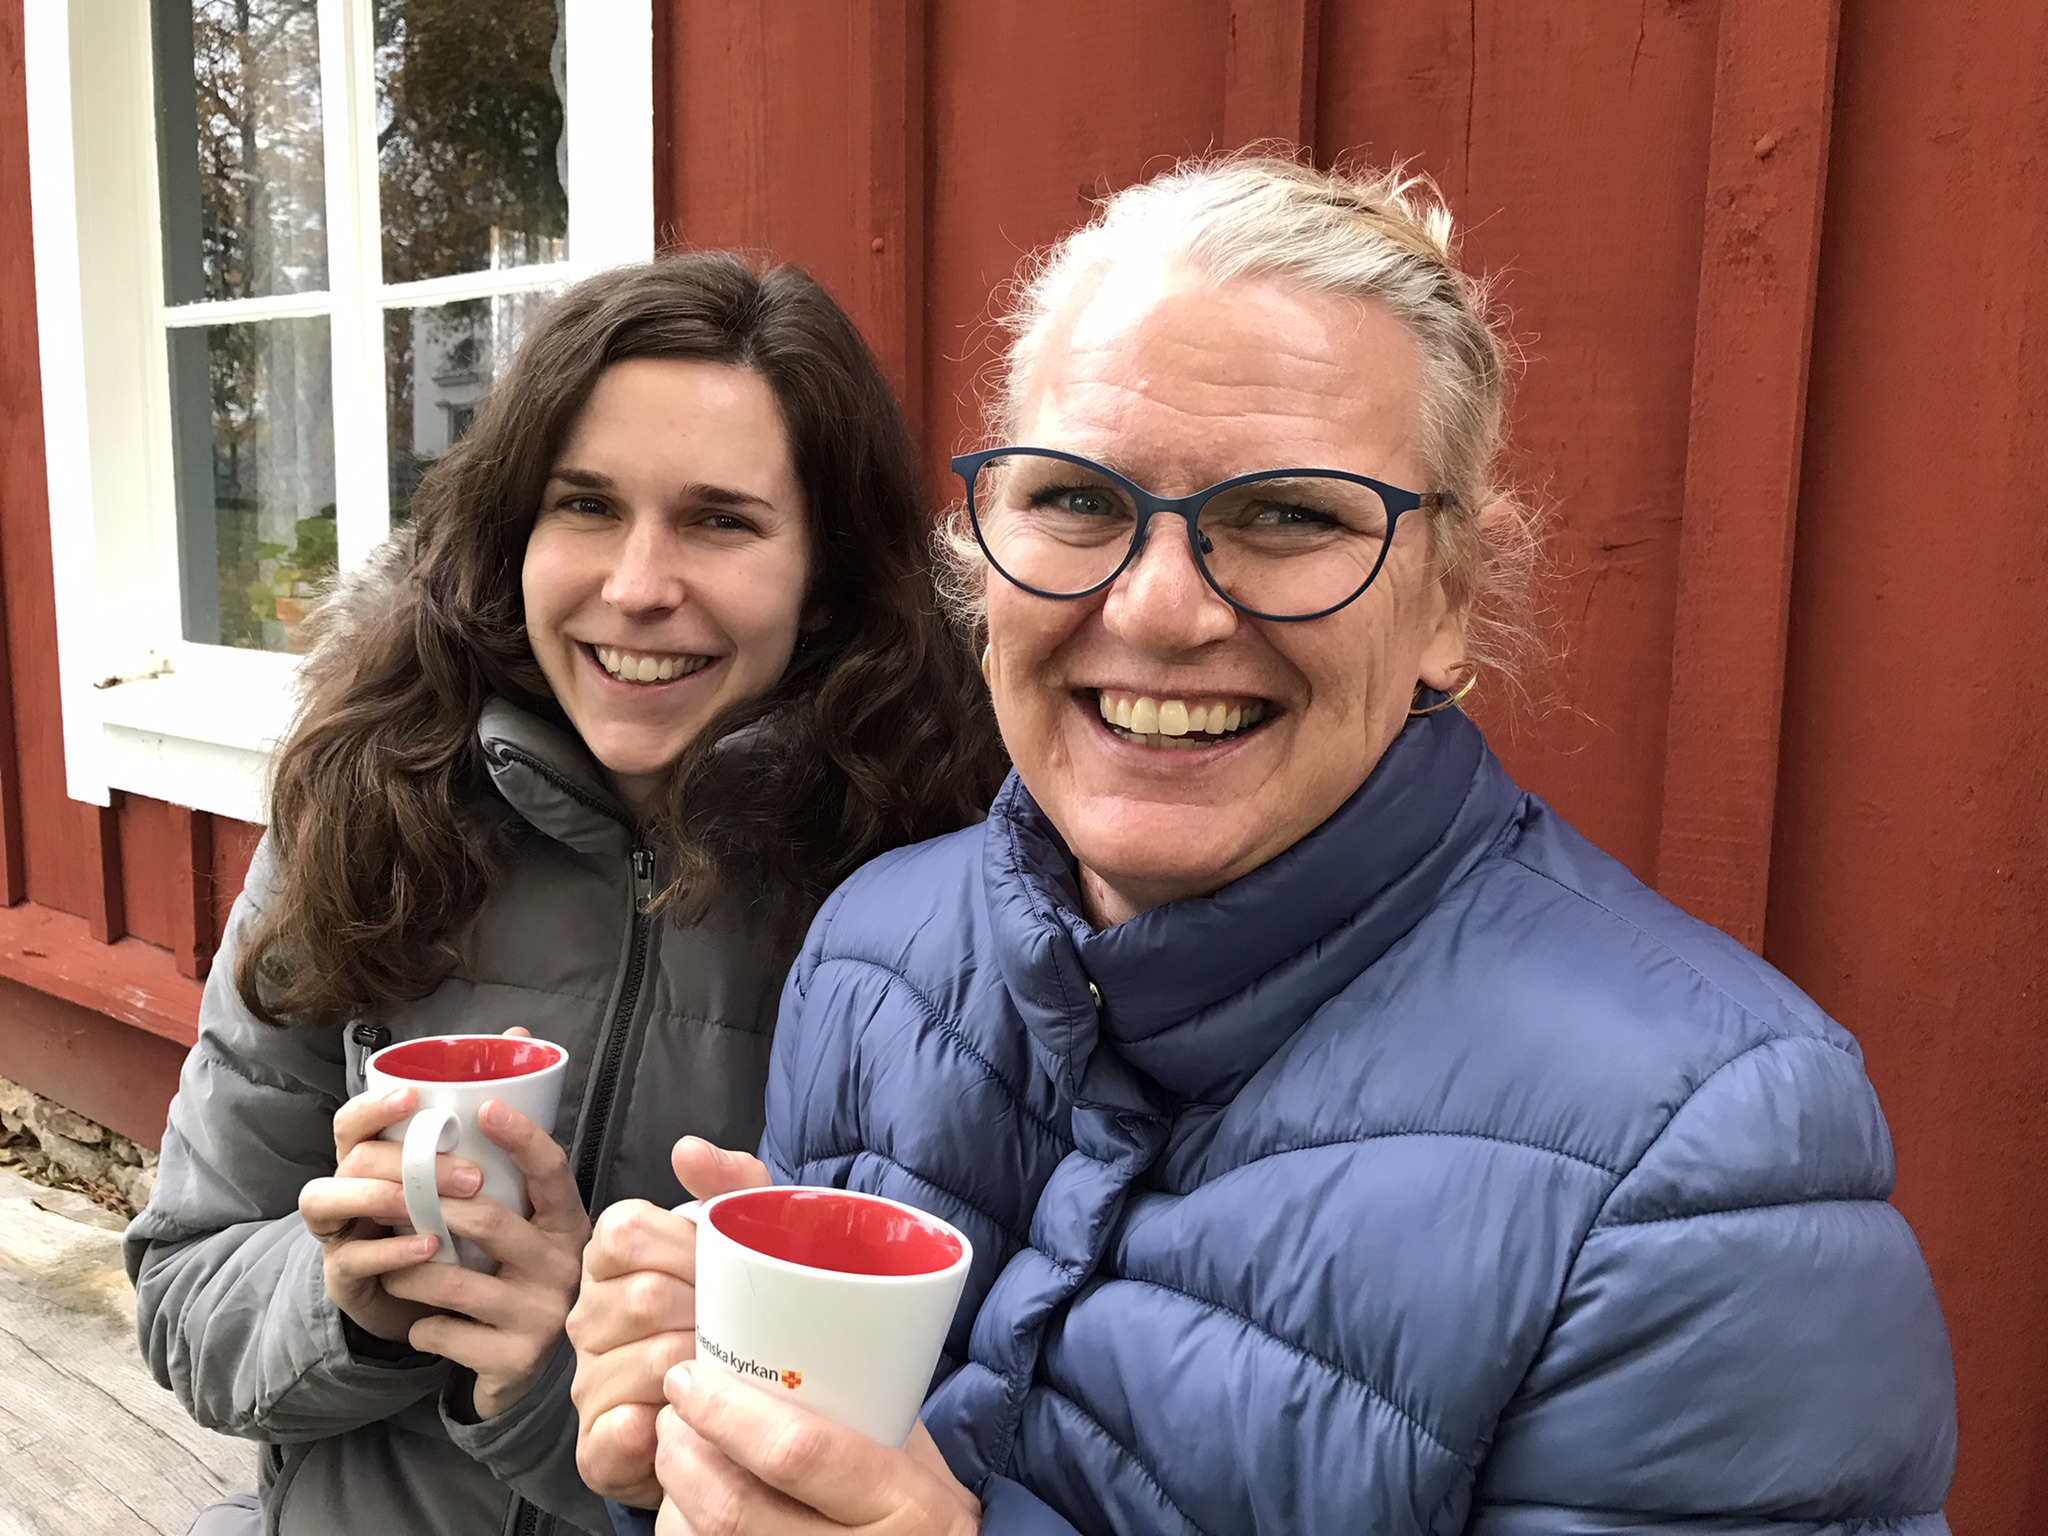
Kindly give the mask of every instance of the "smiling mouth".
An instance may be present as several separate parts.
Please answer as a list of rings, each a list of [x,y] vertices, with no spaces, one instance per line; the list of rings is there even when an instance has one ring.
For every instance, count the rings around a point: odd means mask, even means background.
[[[1098,712],[1111,733],[1134,744],[1166,750],[1202,750],[1243,738],[1273,716],[1267,700],[1252,698],[1162,698],[1099,689],[1095,695]]]
[[[585,644],[584,648],[610,677],[618,681],[645,685],[672,682],[694,674],[711,665],[716,658],[702,655],[647,653]]]

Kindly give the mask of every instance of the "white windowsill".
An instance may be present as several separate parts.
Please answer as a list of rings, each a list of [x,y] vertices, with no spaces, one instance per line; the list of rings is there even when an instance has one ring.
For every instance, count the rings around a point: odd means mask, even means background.
[[[248,822],[266,823],[271,752],[289,729],[296,697],[290,685],[292,658],[249,658],[255,665],[222,669],[222,677],[173,672],[90,691],[100,727],[100,758],[108,788],[133,792]],[[267,686],[247,686],[231,674],[275,674]]]

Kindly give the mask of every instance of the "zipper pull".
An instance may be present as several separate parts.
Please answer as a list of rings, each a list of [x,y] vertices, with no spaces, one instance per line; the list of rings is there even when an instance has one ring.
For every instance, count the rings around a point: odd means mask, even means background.
[[[361,1021],[351,1027],[349,1034],[353,1042],[368,1052],[373,1052],[390,1043],[392,1037],[389,1029],[367,1021]]]
[[[644,915],[649,911],[654,894],[654,859],[651,850],[635,847],[631,858],[635,912]]]

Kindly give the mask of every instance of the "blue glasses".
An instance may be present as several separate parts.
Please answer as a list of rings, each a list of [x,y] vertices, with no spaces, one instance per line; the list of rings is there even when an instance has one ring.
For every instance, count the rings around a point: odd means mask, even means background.
[[[1183,518],[1194,562],[1210,588],[1251,618],[1298,623],[1333,614],[1364,594],[1385,563],[1401,515],[1449,503],[1448,496],[1412,492],[1349,472],[1312,468],[1279,469],[1232,477],[1186,497],[1161,497],[1089,459],[1049,449],[1006,447],[956,457],[950,462],[967,486],[967,503],[977,540],[992,565],[1006,580],[1035,595],[1056,599],[1083,598],[1107,587],[1140,555],[1151,519],[1165,513]]]

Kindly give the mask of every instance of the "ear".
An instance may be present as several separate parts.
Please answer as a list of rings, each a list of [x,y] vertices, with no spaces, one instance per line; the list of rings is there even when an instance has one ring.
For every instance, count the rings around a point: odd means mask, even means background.
[[[1449,692],[1465,681],[1469,664],[1468,635],[1471,606],[1469,599],[1454,599],[1440,577],[1432,583],[1426,599],[1431,609],[1425,621],[1427,628],[1418,669],[1418,681],[1432,690]],[[1481,513],[1478,520],[1482,528],[1512,514],[1512,509],[1507,502],[1494,502]]]
[[[1465,669],[1468,664],[1466,633],[1469,605],[1459,604],[1454,606],[1439,584],[1434,588],[1437,616],[1426,638],[1418,670],[1419,681],[1432,690],[1449,692],[1464,680]]]

